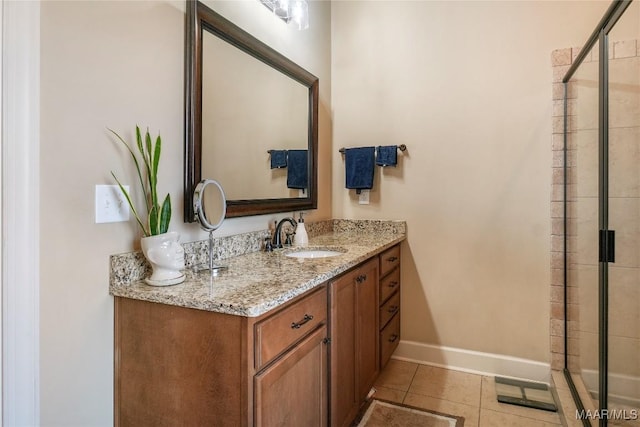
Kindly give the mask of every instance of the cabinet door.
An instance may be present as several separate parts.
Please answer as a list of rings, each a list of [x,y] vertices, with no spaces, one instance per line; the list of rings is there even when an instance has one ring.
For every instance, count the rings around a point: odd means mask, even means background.
[[[326,326],[322,326],[270,366],[255,376],[255,425],[263,427],[280,426],[296,426],[323,427],[327,425],[327,348],[325,342],[327,334]]]
[[[359,273],[356,278],[357,297],[356,301],[357,323],[356,331],[357,377],[357,390],[360,401],[364,400],[372,387],[379,372],[379,355],[378,346],[379,334],[378,319],[379,311],[378,288],[378,263],[377,258],[359,267]]]
[[[355,309],[356,305],[357,291],[355,280],[355,273],[349,273],[330,283],[330,295],[331,343],[330,347],[331,359],[331,425],[336,427],[349,426],[357,414],[359,406],[358,392],[356,388],[356,326],[357,318]]]
[[[379,310],[378,297],[378,259],[376,258],[330,283],[331,313],[331,425],[336,427],[349,426],[357,414],[360,407],[374,383],[379,371],[379,359],[378,342],[379,338],[378,317]]]

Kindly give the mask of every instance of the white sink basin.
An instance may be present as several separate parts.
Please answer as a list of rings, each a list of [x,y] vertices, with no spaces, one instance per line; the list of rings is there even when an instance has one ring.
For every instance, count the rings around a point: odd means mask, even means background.
[[[341,255],[345,252],[335,250],[323,249],[310,249],[308,250],[302,250],[291,252],[284,255],[288,257],[299,258],[326,258]]]

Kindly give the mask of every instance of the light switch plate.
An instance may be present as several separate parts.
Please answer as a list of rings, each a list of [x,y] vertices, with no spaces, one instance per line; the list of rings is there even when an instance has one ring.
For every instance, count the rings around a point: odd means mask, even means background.
[[[128,221],[130,216],[130,209],[126,199],[117,185],[96,185],[95,194],[95,223],[107,223]],[[129,186],[124,186],[127,193],[129,190]]]
[[[359,195],[359,204],[369,204],[369,202],[370,190],[361,190],[361,192]]]

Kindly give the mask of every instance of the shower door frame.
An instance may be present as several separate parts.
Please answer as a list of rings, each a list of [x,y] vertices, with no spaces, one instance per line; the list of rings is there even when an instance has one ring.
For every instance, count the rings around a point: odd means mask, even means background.
[[[599,41],[598,86],[598,193],[599,206],[598,210],[599,238],[598,321],[599,371],[599,411],[607,410],[608,405],[608,263],[614,260],[613,256],[615,248],[614,231],[608,229],[609,223],[609,156],[609,92],[608,83],[609,71],[608,66],[609,56],[608,35],[633,0],[614,0],[611,4],[563,78],[564,92],[564,182],[563,186],[564,236],[564,374],[577,408],[584,414],[584,407],[568,369],[567,284],[567,249],[568,237],[567,228],[568,162],[567,158],[568,108],[568,83],[594,45]],[[607,427],[608,419],[602,416],[599,420],[599,427]],[[582,419],[583,425],[587,427],[592,426],[587,419]]]

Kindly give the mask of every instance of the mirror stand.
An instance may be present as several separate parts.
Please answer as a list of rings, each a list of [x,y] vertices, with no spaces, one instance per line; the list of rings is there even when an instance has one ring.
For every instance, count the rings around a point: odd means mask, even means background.
[[[218,265],[214,264],[213,257],[213,234],[214,230],[210,230],[209,233],[209,262],[207,267],[210,271],[212,275],[216,275],[217,274],[222,270],[224,270],[228,268],[227,266]]]
[[[193,201],[193,205],[196,218],[199,222],[202,229],[209,232],[209,261],[207,266],[198,265],[193,267],[196,272],[209,269],[212,276],[216,275],[221,271],[227,269],[227,266],[218,265],[214,264],[213,257],[213,232],[220,227],[225,218],[226,210],[226,199],[225,194],[221,186],[217,181],[205,179],[198,184],[194,192]]]

